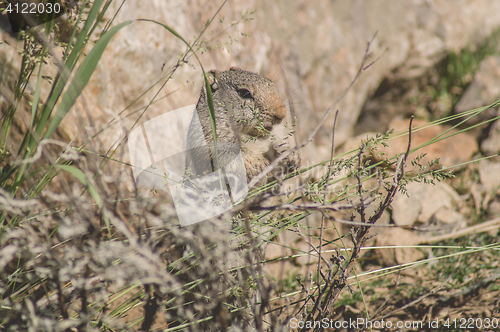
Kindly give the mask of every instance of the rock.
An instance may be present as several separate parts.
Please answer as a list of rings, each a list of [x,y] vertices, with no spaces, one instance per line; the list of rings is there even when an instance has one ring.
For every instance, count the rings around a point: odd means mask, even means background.
[[[424,239],[417,232],[403,229],[401,228],[392,228],[380,231],[376,238],[376,245],[380,247],[385,246],[410,246],[419,244]],[[393,265],[409,263],[417,261],[425,257],[424,253],[416,248],[380,248],[375,250],[382,264],[386,266],[393,266]]]
[[[500,2],[496,0],[456,1],[441,0],[429,1],[416,0],[400,1],[304,1],[300,0],[278,1],[249,1],[235,0],[225,6],[202,37],[198,54],[205,69],[215,68],[224,70],[234,65],[266,75],[277,81],[284,98],[289,86],[290,102],[295,104],[299,139],[304,138],[319,121],[322,115],[349,84],[357,72],[368,42],[378,30],[377,36],[371,45],[372,61],[388,49],[386,53],[364,73],[337,107],[339,111],[336,133],[336,144],[344,143],[351,134],[365,100],[380,84],[383,79],[392,73],[399,78],[414,77],[422,74],[448,53],[480,42],[500,26],[500,21],[494,13],[500,12]],[[96,138],[103,140],[103,151],[112,146],[117,136],[114,132],[122,128],[129,130],[142,113],[141,107],[147,106],[159,89],[155,82],[164,79],[186,48],[183,43],[164,28],[149,22],[136,22],[122,30],[112,39],[102,57],[98,67],[84,92],[88,109],[95,109],[93,123],[97,131],[125,110],[119,123],[107,129]],[[114,22],[143,18],[164,22],[190,42],[194,41],[206,23],[218,9],[219,3],[198,0],[161,2],[154,1],[145,6],[141,0],[129,0],[122,7],[120,2],[113,2],[106,17],[111,18],[121,5]],[[181,65],[140,120],[141,123],[169,110],[196,103],[200,89],[202,77],[199,65],[194,57],[188,57],[187,64]],[[77,107],[62,124],[74,134],[85,119],[79,119],[85,112],[84,104],[77,103]],[[330,144],[334,117],[332,113],[312,145],[323,146]],[[313,147],[304,150],[304,159],[325,160],[329,158],[329,149],[317,149]],[[133,105],[128,106],[147,89],[156,86]],[[15,54],[10,46],[4,44],[5,54]]]
[[[491,104],[500,98],[500,86],[498,83],[500,80],[500,56],[487,56],[481,63],[478,70],[475,75],[472,82],[466,90],[459,102],[455,107],[455,113],[461,113]],[[472,125],[479,123],[495,116],[497,112],[495,109],[487,109],[479,114],[468,120],[465,124]]]
[[[284,256],[288,256],[291,255],[291,250],[286,243],[284,246],[283,244],[279,244],[275,242],[272,241],[267,244],[265,255],[265,256],[267,260],[271,260],[279,258]]]
[[[412,170],[411,161],[424,152],[426,154],[420,161],[421,165],[426,166],[434,159],[439,158],[439,165],[446,166],[454,166],[469,161],[472,156],[478,149],[478,145],[476,139],[471,135],[467,133],[461,133],[456,135],[429,145],[418,150],[410,154],[406,171]],[[380,145],[372,154],[375,161],[382,161],[381,157],[376,153],[380,152],[385,153],[384,158],[390,158],[399,155],[407,150],[408,140],[408,135],[403,136],[387,141],[387,147]],[[415,148],[424,144],[450,129],[450,126],[440,125],[430,125],[429,127],[413,132],[412,137],[411,148]],[[352,151],[360,146],[361,140],[365,141],[370,137],[375,137],[378,133],[363,133],[351,139],[342,147],[341,151],[344,152]],[[409,119],[395,119],[390,123],[389,128],[393,128],[395,134],[409,130]],[[425,126],[429,124],[427,121],[415,119],[412,124],[413,129],[420,126]],[[455,128],[445,134],[446,136],[459,132]]]
[[[482,152],[486,155],[491,155],[500,153],[500,120],[496,120],[491,127],[488,136],[481,144],[481,148]],[[500,110],[498,113],[497,111],[497,116],[500,116]]]
[[[448,167],[469,161],[472,156],[478,149],[478,145],[476,139],[471,135],[467,133],[461,133],[436,142],[418,150],[411,154],[407,163],[408,167],[407,171],[409,171],[411,166],[411,160],[423,153],[427,154],[421,160],[421,164],[425,166],[434,159],[439,158],[439,164]],[[424,144],[447,131],[446,136],[459,132],[455,129],[449,130],[451,126],[441,125],[433,125],[412,133],[412,137],[411,148],[415,148]],[[381,147],[380,151],[388,154],[388,156],[393,156],[405,152],[408,144],[408,136],[403,136],[387,143],[390,147],[386,148]],[[390,124],[389,128],[394,128],[396,133],[408,130],[409,123],[409,119],[395,119]],[[412,128],[429,125],[427,121],[421,120],[414,120]]]
[[[499,189],[500,185],[500,163],[491,162],[487,160],[484,160],[479,163],[479,172],[481,184],[482,184],[483,192],[486,192],[487,194],[494,195],[497,190]]]
[[[452,209],[460,204],[461,200],[453,188],[443,182],[439,182],[434,185],[428,185],[421,183],[411,182],[406,187],[408,196],[398,193],[395,197],[392,204],[394,222],[398,225],[412,225],[417,221],[423,223],[427,223],[434,214],[443,208]]]
[[[412,225],[416,222],[422,223],[419,228],[431,230],[433,232],[421,232],[399,228],[383,228],[377,229],[379,235],[375,237],[376,246],[410,246],[424,243],[426,238],[437,235],[448,234],[467,226],[467,221],[465,217],[454,209],[460,203],[460,199],[457,193],[449,186],[444,183],[438,183],[434,186],[427,185],[416,183],[411,183],[407,185],[408,197],[400,194],[396,195],[392,205],[393,213],[393,219],[396,225]],[[382,263],[388,266],[413,262],[421,259],[425,256],[423,252],[416,248],[399,248],[389,249],[381,248],[375,250]]]
[[[435,220],[441,223],[448,224],[454,224],[461,223],[465,222],[465,217],[461,214],[454,210],[449,208],[441,208],[431,217],[435,219]],[[464,227],[467,224],[463,224]]]
[[[313,250],[310,245],[302,241],[296,244],[296,249],[294,253],[300,255],[294,259],[297,265],[304,266],[313,264],[317,264],[317,257],[315,257],[316,253]]]
[[[433,230],[432,235],[439,235],[448,234],[460,229],[467,227],[467,221],[465,217],[461,214],[453,209],[449,208],[440,208],[430,219],[428,224],[430,228],[436,230]]]
[[[499,199],[497,195],[496,199],[495,197],[492,202],[491,201],[488,207],[487,207],[490,214],[494,216],[500,216],[500,197]]]

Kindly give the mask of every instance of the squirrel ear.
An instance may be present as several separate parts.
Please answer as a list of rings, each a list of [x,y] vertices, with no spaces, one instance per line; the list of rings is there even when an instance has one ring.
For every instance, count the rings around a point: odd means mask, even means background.
[[[210,70],[207,74],[207,78],[210,85],[213,91],[218,90],[217,77],[220,73],[220,71],[216,70]]]

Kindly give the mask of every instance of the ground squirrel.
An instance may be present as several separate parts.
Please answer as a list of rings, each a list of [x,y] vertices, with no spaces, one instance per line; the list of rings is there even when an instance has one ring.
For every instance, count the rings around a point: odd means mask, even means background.
[[[212,92],[217,132],[218,159],[220,167],[224,167],[229,163],[241,152],[248,182],[258,174],[280,154],[291,147],[293,139],[291,135],[293,130],[284,120],[287,114],[287,110],[272,81],[255,73],[233,67],[226,71],[211,70],[207,73]],[[206,90],[203,86],[196,109],[202,129],[196,128],[192,120],[189,128],[187,140],[189,151],[187,158],[187,166],[197,175],[213,172],[212,156],[213,140]],[[288,172],[294,170],[298,167],[300,160],[296,151],[283,161],[280,165],[280,172]],[[202,148],[191,148],[195,146],[200,146],[204,139],[208,146]],[[269,176],[263,183],[270,180]],[[210,151],[207,150],[210,145]]]
[[[207,73],[213,97],[217,135],[218,163],[229,174],[238,174],[238,179],[245,184],[257,175],[279,155],[293,146],[292,128],[286,124],[287,110],[272,81],[257,74],[234,67],[224,72],[213,70]],[[223,254],[223,265],[218,267],[232,272],[231,277],[224,282],[229,288],[234,287],[232,291],[223,293],[225,297],[217,299],[223,303],[229,303],[234,307],[244,307],[251,303],[257,308],[260,300],[260,293],[253,290],[253,282],[258,272],[249,263],[264,259],[266,238],[270,236],[267,232],[267,227],[260,226],[258,230],[260,243],[256,251],[251,250],[241,238],[231,236],[226,244],[217,243],[217,248],[213,253]],[[188,129],[186,149],[186,175],[193,175],[198,179],[214,171],[213,137],[205,86],[201,93]],[[218,314],[212,314],[215,320],[199,324],[200,329],[208,331],[220,330],[223,325],[217,325],[219,313],[236,326],[250,323],[238,322],[243,317],[251,317],[251,309],[231,313],[217,309]],[[205,283],[190,287],[190,292],[185,295],[186,303],[203,303],[203,308],[217,307],[213,299],[209,301],[205,298],[195,298],[195,293],[203,293],[219,285]],[[196,195],[187,194],[188,214],[205,213],[199,210],[211,212],[210,208],[201,209],[206,203]],[[296,169],[299,164],[298,153],[294,152],[280,163],[278,172],[288,172]],[[197,274],[203,274],[203,269],[197,267],[186,270],[186,274],[179,274],[182,281],[189,284],[194,280],[201,279]],[[183,257],[200,256],[189,248],[179,248]],[[247,176],[240,176],[243,164]],[[264,184],[274,177],[270,176],[259,183]],[[193,306],[187,305],[186,310],[196,311]],[[193,225],[195,232],[200,230],[201,226]],[[245,297],[238,293],[237,289],[244,290]],[[199,314],[198,319],[204,318],[206,314]]]

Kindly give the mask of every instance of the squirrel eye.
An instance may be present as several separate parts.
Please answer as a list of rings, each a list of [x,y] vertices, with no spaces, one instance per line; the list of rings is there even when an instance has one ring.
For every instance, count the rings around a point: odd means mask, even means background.
[[[240,97],[247,99],[249,99],[253,98],[252,95],[249,90],[242,88],[243,89],[238,89],[237,91]]]

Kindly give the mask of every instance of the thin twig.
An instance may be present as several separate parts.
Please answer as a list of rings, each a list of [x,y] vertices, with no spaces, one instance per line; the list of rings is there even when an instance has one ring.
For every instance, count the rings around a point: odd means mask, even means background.
[[[299,227],[296,227],[297,232],[306,243],[317,253],[319,258],[321,258],[317,261],[321,262],[322,259],[328,267],[330,266],[329,262],[324,259],[321,255],[320,251],[312,244],[302,232]]]
[[[480,233],[485,232],[492,230],[497,230],[500,223],[500,218],[497,218],[486,222],[460,230],[456,232],[448,234],[445,234],[421,240],[417,244],[430,244],[447,240],[453,239],[472,234]]]
[[[365,150],[365,146],[363,142],[359,148],[358,157],[358,165],[356,174],[356,178],[358,183],[358,195],[360,199],[359,208],[358,206],[358,211],[362,223],[366,223],[365,209],[366,205],[363,198],[363,186],[361,178],[361,173],[363,169],[363,154]]]
[[[329,310],[330,306],[337,298],[346,285],[347,276],[351,273],[355,262],[359,256],[360,249],[369,230],[369,227],[360,227],[355,236],[353,236],[353,241],[355,244],[349,261],[346,266],[342,271],[340,275],[336,276],[330,283],[327,279],[325,285],[322,289],[318,290],[319,294],[312,309],[309,313],[306,319],[308,321],[320,321]],[[368,42],[364,57],[360,67],[355,77],[349,86],[344,91],[341,95],[327,111],[324,115],[319,124],[313,131],[305,142],[301,146],[295,148],[300,148],[311,142],[322,124],[333,109],[351,88],[363,71],[374,63],[376,60],[365,67],[367,61],[370,56],[369,49],[376,35]],[[266,174],[271,171],[274,166],[273,163],[262,172]],[[305,325],[300,331],[305,331],[309,329]],[[320,305],[320,298],[323,297],[324,299]],[[289,150],[288,154],[292,153],[293,150]],[[363,197],[360,197],[362,203],[363,205]],[[383,211],[380,212],[380,217]],[[371,199],[376,199],[372,197]]]
[[[321,216],[320,234],[319,238],[318,255],[319,257],[317,267],[317,280],[320,281],[320,273],[322,276],[321,265],[321,260],[324,260],[322,253],[322,245],[324,225],[325,217],[326,213],[324,211]],[[338,113],[338,109],[335,114],[334,122],[332,132],[332,138],[331,149],[330,162],[325,179],[325,186],[328,186],[330,176],[333,163],[333,159],[335,148],[335,130],[337,121]],[[332,275],[331,270],[332,270],[329,263],[325,261],[328,268],[329,273],[328,274],[329,278],[322,278],[330,283]],[[326,204],[326,195],[327,191],[325,190],[323,197],[323,204]]]
[[[321,210],[338,211],[347,209],[351,209],[355,208],[360,205],[356,203],[344,204],[335,204],[327,205],[315,203],[311,203],[309,204],[303,204],[299,205],[293,204],[283,204],[272,206],[259,206],[251,207],[252,210],[273,210],[271,211],[280,210],[296,211],[307,210]],[[378,196],[374,197],[371,197],[365,200],[366,204],[367,205],[371,203],[376,200]]]

